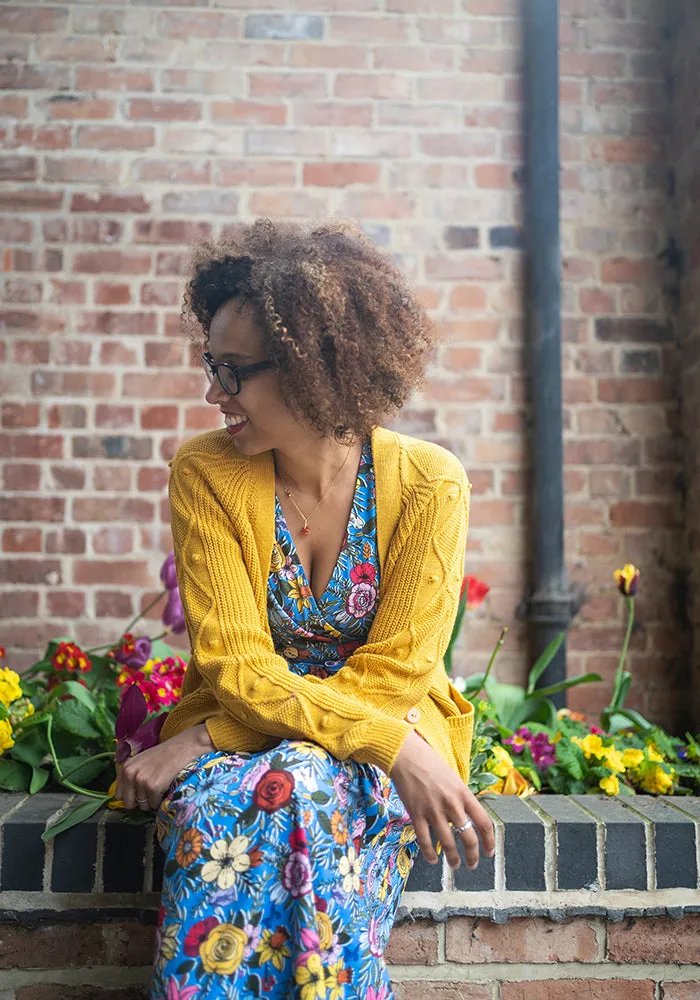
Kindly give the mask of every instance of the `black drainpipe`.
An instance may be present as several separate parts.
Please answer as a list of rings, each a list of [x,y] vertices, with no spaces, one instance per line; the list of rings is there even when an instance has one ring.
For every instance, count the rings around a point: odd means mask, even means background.
[[[525,243],[527,254],[527,344],[532,392],[532,570],[531,590],[527,606],[527,619],[532,623],[535,655],[539,655],[558,632],[567,630],[573,609],[565,578],[563,524],[564,511],[561,364],[561,271],[559,219],[559,135],[558,0],[522,0],[522,20],[524,33]],[[566,645],[565,641],[536,686],[543,687],[566,678]],[[566,706],[566,693],[562,692],[552,698],[558,707]]]

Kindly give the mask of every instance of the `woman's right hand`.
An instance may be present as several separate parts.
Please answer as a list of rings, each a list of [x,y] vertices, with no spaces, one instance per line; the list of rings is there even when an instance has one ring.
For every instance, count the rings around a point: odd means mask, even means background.
[[[479,832],[485,856],[492,857],[495,851],[495,836],[492,822],[482,805],[457,774],[418,734],[412,731],[405,741],[391,771],[390,777],[412,820],[420,848],[428,863],[435,864],[438,859],[431,837],[431,830],[440,842],[452,868],[459,868],[460,860],[454,836],[461,837],[468,867],[473,869],[477,866],[479,857]],[[459,833],[452,829],[462,826],[469,817],[474,825]]]

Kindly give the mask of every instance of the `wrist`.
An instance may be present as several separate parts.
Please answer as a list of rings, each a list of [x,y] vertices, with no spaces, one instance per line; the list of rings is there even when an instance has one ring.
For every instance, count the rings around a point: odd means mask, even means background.
[[[192,728],[196,738],[196,744],[203,754],[216,749],[210,736],[207,727],[205,723],[201,723]]]

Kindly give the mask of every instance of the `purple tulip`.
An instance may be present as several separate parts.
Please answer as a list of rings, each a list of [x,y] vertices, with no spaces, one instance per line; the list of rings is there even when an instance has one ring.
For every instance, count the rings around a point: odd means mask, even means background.
[[[170,591],[167,603],[162,616],[162,623],[175,634],[181,633],[185,631],[185,620],[183,607],[178,588],[176,587]]]
[[[168,712],[163,712],[143,725],[147,715],[147,705],[145,697],[136,683],[129,686],[123,697],[115,725],[115,735],[118,741],[115,757],[116,763],[122,763],[133,755],[157,745],[161,729]]]
[[[168,555],[161,568],[160,577],[161,581],[170,592],[178,587],[178,582],[175,561],[174,552],[170,552]]]
[[[152,646],[149,638],[144,637],[134,640],[133,644],[134,648],[131,652],[125,653],[123,649],[118,649],[114,651],[114,658],[119,663],[133,669],[141,669],[148,661],[151,657]]]

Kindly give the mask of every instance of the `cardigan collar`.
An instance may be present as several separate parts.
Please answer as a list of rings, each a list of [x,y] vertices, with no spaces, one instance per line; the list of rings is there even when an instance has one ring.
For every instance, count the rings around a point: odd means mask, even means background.
[[[397,526],[401,511],[400,438],[396,432],[380,427],[374,427],[371,437],[376,493],[377,546],[380,569],[380,591],[381,595],[383,575],[381,571],[385,566],[391,540]],[[247,513],[253,530],[262,579],[267,579],[271,562],[274,541],[275,481],[273,456],[271,450],[248,458],[250,476]]]

